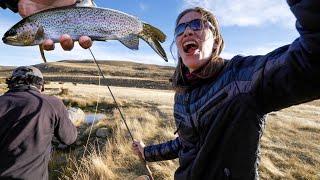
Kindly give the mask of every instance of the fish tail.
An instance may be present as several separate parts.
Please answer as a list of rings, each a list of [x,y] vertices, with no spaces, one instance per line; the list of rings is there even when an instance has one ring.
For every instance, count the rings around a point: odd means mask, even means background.
[[[154,50],[166,61],[168,61],[166,53],[162,47],[160,43],[160,42],[162,43],[165,41],[166,37],[166,35],[158,29],[149,24],[145,23],[143,23],[143,28],[142,32],[139,33],[139,37],[142,39]]]

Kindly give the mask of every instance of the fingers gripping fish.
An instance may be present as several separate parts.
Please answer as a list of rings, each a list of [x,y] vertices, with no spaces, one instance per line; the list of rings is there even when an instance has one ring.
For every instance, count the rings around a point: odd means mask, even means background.
[[[2,39],[4,43],[16,46],[26,46],[41,45],[46,39],[52,39],[55,43],[59,42],[59,39],[62,34],[69,34],[75,42],[83,35],[89,36],[92,40],[96,41],[117,40],[130,49],[134,50],[138,50],[139,44],[139,38],[143,39],[152,49],[166,61],[168,60],[165,52],[160,43],[164,42],[166,38],[166,35],[158,29],[149,24],[142,22],[138,18],[120,11],[109,9],[95,7],[95,4],[85,5],[89,0],[84,0],[82,3],[75,6],[56,8],[45,10],[27,17],[23,19],[6,32]],[[41,54],[45,61],[43,49],[40,46]]]

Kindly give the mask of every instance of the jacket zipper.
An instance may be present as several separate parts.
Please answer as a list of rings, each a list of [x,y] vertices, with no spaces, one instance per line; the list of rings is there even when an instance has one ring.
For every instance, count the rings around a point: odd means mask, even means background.
[[[224,168],[225,179],[228,180],[232,179],[230,177],[231,174],[229,169],[228,168]]]

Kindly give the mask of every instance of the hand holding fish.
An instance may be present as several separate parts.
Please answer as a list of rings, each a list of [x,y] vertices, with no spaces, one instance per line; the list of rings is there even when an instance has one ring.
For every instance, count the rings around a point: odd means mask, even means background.
[[[60,43],[61,45],[64,50],[68,51],[72,50],[74,46],[74,42],[71,37],[67,34],[63,34],[60,38]],[[80,46],[85,49],[87,49],[91,47],[92,45],[92,41],[90,37],[86,36],[81,36],[78,41]],[[50,39],[48,39],[44,41],[42,45],[43,49],[48,51],[53,50],[54,50],[54,42]]]
[[[82,0],[83,3],[78,3],[72,6],[53,8],[41,11],[26,17],[9,29],[4,35],[2,40],[5,44],[17,46],[30,46],[39,45],[42,58],[46,62],[43,50],[50,50],[54,49],[54,44],[59,42],[65,50],[71,50],[74,45],[74,41],[79,41],[79,44],[84,48],[88,48],[92,45],[92,41],[98,41],[117,40],[130,49],[135,50],[139,50],[139,39],[143,40],[161,57],[166,61],[168,61],[165,50],[163,48],[160,43],[164,43],[166,36],[161,30],[151,25],[140,20],[136,17],[117,10],[96,7],[92,0]]]
[[[67,6],[72,5],[76,3],[76,0],[20,0],[18,4],[18,6],[19,14],[23,17],[25,17],[31,15],[40,11],[52,8]],[[68,51],[72,50],[74,46],[74,42],[71,37],[67,34],[63,34],[60,38],[60,43],[63,49]],[[92,41],[90,37],[86,36],[82,36],[81,38],[80,36],[79,42],[80,46],[85,49],[90,48],[92,45]],[[54,45],[54,41],[50,39],[46,39],[42,44],[43,49],[48,51],[53,50],[54,50],[55,46]]]

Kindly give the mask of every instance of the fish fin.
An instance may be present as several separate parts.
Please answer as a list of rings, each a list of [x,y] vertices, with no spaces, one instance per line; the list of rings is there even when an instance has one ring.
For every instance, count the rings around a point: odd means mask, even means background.
[[[124,45],[130,49],[134,50],[138,50],[139,44],[139,40],[138,36],[134,35],[130,34],[132,35],[127,36],[123,38],[120,38],[119,41]]]
[[[45,58],[44,50],[42,46],[43,45],[39,45],[40,53],[42,58],[45,64],[46,62],[47,64],[46,56]]]
[[[158,29],[146,23],[143,23],[143,28],[142,32],[139,33],[139,37],[145,41],[151,48],[167,62],[168,61],[167,56],[165,51],[161,45],[160,42],[162,43],[165,41],[166,37],[166,35]]]
[[[35,40],[38,40],[43,38],[44,34],[44,28],[41,26],[40,26],[37,31],[35,36]]]
[[[97,6],[94,2],[93,0],[78,0],[76,4],[77,7],[97,7]]]

